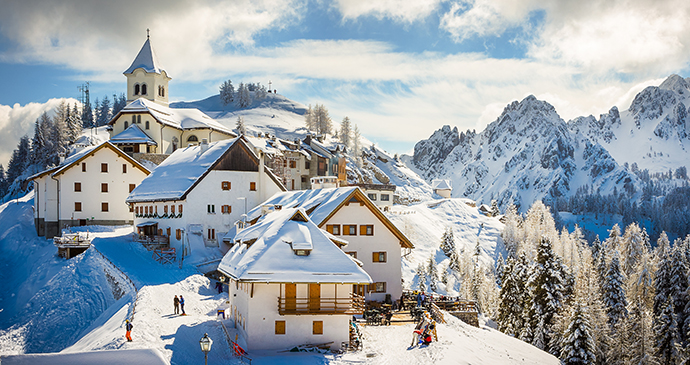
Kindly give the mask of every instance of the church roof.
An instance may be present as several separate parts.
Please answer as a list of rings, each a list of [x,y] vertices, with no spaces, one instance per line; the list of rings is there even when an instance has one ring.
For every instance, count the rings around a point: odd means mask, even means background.
[[[110,142],[116,144],[138,144],[157,145],[157,143],[153,140],[136,124],[132,124],[132,125],[122,132],[114,136],[110,140]]]
[[[136,69],[141,68],[148,73],[154,73],[161,74],[164,70],[161,66],[150,42],[148,37],[146,41],[139,52],[137,56],[131,65],[124,73],[125,75],[133,73]],[[166,76],[170,77],[169,76],[166,71]]]
[[[121,110],[120,113],[111,119],[111,125],[116,121],[121,114],[132,113],[148,113],[160,123],[178,129],[186,130],[203,129],[210,129],[225,133],[231,136],[236,136],[232,131],[216,121],[198,109],[194,108],[170,108],[151,101],[144,98],[140,98],[130,103]]]

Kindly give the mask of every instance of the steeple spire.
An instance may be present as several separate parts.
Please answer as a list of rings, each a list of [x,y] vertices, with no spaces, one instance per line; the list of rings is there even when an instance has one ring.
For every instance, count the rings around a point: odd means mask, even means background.
[[[151,29],[147,28],[147,39],[149,39],[150,35],[150,30]]]

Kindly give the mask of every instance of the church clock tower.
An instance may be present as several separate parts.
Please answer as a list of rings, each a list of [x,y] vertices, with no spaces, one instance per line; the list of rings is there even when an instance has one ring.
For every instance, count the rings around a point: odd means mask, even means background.
[[[132,64],[124,73],[127,78],[127,104],[139,98],[143,98],[168,107],[168,83],[171,79],[166,72],[161,66],[151,45],[149,35],[149,31],[147,28],[147,39]]]

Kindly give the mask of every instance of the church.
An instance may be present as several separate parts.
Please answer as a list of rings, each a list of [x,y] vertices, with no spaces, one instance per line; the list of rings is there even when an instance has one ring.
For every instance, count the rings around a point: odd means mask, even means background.
[[[168,84],[171,78],[159,62],[151,43],[149,35],[130,67],[123,72],[127,79],[127,105],[109,123],[110,142],[122,149],[126,153],[138,157],[133,154],[150,154],[169,155],[177,149],[199,144],[204,138],[208,143],[236,137],[232,130],[219,123],[198,109],[190,108],[170,108],[168,98]]]

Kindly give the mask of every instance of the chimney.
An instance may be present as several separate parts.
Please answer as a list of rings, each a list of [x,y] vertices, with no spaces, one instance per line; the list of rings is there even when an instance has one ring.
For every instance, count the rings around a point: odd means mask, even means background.
[[[59,164],[63,164],[65,160],[66,156],[67,155],[63,152],[61,152],[58,154],[59,160]]]
[[[204,137],[201,141],[200,145],[201,152],[202,154],[207,150],[209,146],[208,144],[208,140],[205,138]]]

